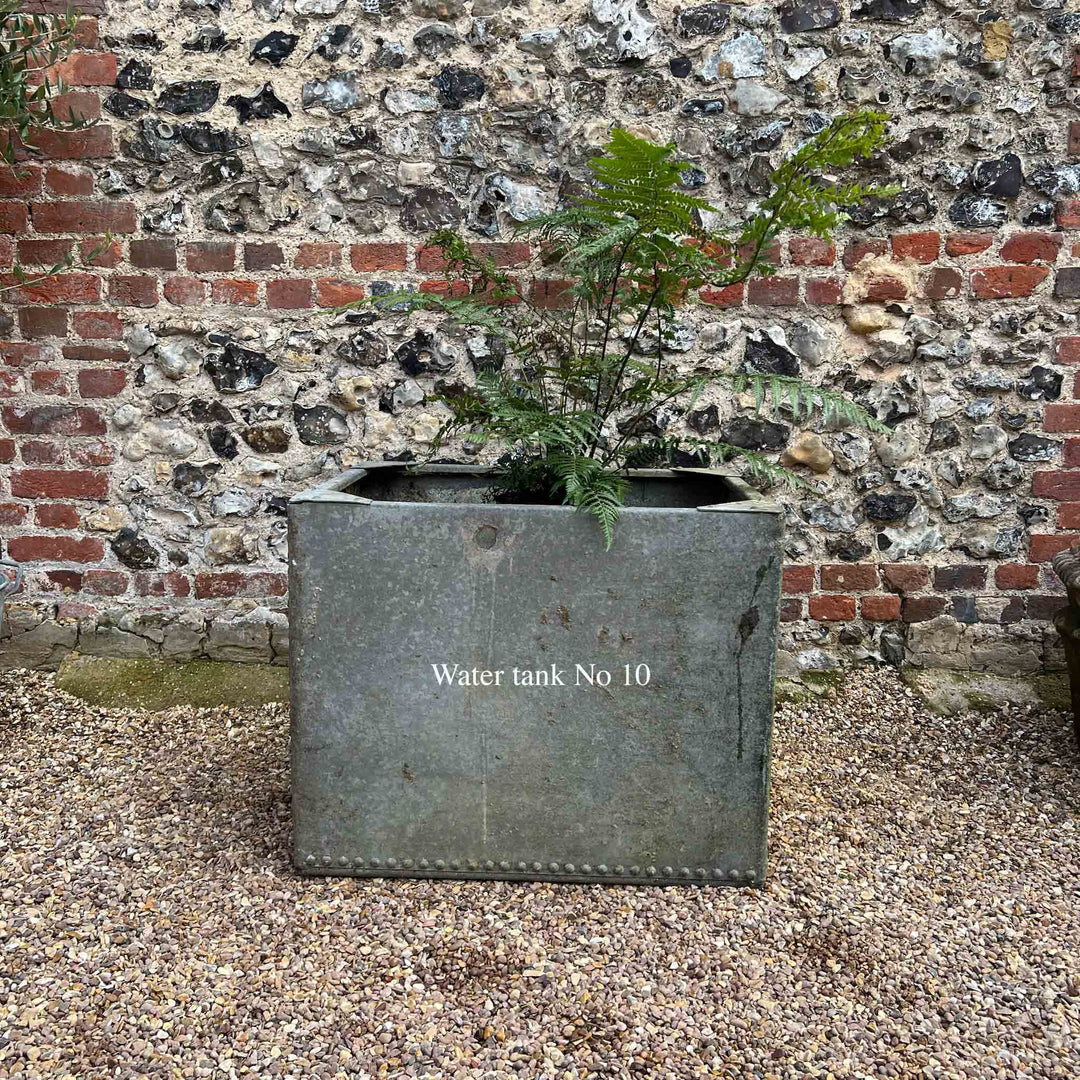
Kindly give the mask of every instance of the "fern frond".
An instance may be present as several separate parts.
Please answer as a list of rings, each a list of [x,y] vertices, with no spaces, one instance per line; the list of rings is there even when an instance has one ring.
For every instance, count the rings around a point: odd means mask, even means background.
[[[595,459],[580,455],[553,454],[549,456],[549,462],[556,478],[552,491],[553,495],[563,494],[563,502],[589,514],[598,521],[604,537],[606,550],[610,550],[613,542],[614,532],[629,486],[626,479],[602,467]]]

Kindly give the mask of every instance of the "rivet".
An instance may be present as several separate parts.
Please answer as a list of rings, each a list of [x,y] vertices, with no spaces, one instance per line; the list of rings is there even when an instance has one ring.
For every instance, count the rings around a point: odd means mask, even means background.
[[[386,860],[387,867],[393,869],[397,868],[398,864],[398,859],[391,857]]]
[[[421,858],[418,862],[418,868],[423,869],[427,869],[429,866],[429,861],[425,858]]]
[[[641,872],[641,868],[636,865],[631,866],[629,872],[631,876],[640,876]]]
[[[460,870],[460,860],[455,858],[450,861],[450,868],[455,871]]]
[[[566,873],[571,873],[571,874],[575,872],[575,867],[573,863],[566,863],[563,868]]]
[[[402,866],[407,869],[412,868],[413,864],[413,860],[410,858],[406,858],[402,860]]]
[[[625,875],[625,870],[624,866],[617,864],[614,871],[616,875],[623,876]]]
[[[317,862],[315,854],[309,854],[306,856],[305,863],[308,865],[313,865]]]
[[[377,869],[381,867],[381,860],[376,858],[371,860],[370,862],[370,866]]]
[[[478,861],[474,860],[468,860],[468,867],[470,871],[476,871],[479,869],[479,865]]]
[[[510,870],[510,863],[504,860],[499,862],[499,869],[504,872]]]
[[[332,864],[332,857],[328,854],[323,856],[323,865],[328,866]]]
[[[685,878],[689,878],[691,875],[691,871],[689,867],[684,866],[680,868],[680,875]]]
[[[495,865],[492,860],[487,860],[484,864],[484,868],[488,871],[492,871]]]
[[[670,877],[674,875],[674,869],[670,866],[665,866],[663,869],[663,876]]]
[[[646,868],[646,874],[651,877],[657,875],[657,868],[651,865]]]
[[[534,861],[532,865],[533,872],[538,872],[543,869],[543,865],[538,861]]]
[[[434,865],[436,870],[444,870],[446,865],[445,861],[442,859],[437,859]]]
[[[341,856],[338,861],[339,867],[344,867],[348,866],[349,862],[348,858],[345,856]]]
[[[732,880],[739,880],[741,876],[740,871],[736,869],[731,869],[729,876]]]
[[[707,876],[707,872],[706,868],[702,867],[696,867],[695,870],[695,875],[700,878],[703,878]]]
[[[756,871],[752,870],[748,870],[746,873],[746,879],[751,882],[756,881]]]
[[[608,866],[605,864],[599,864],[597,868],[597,872],[602,875],[606,875],[608,872]]]
[[[555,873],[559,872],[560,867],[560,863],[553,861],[549,863],[549,868],[550,872]]]
[[[712,872],[712,876],[717,879],[722,879],[725,875],[723,869],[719,868],[713,868]]]
[[[519,872],[525,872],[527,869],[527,864],[523,861],[519,861],[517,864],[517,868]]]
[[[586,863],[582,865],[581,870],[583,874],[591,874],[593,871],[591,864]]]

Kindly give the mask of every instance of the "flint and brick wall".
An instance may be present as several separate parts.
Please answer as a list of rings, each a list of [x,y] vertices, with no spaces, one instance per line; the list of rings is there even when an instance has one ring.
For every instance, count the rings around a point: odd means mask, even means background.
[[[792,236],[774,246],[775,276],[703,293],[679,315],[679,364],[792,372],[851,393],[894,430],[882,440],[779,417],[754,419],[748,402],[706,396],[689,426],[785,459],[812,484],[808,492],[775,492],[787,507],[781,641],[786,666],[825,667],[840,656],[1022,670],[1059,662],[1051,618],[1063,601],[1047,560],[1080,537],[1080,68],[1074,54],[1080,19],[1052,0],[981,10],[907,0],[743,6],[617,2],[531,7],[477,0],[161,0],[160,4],[84,2],[76,52],[61,65],[69,89],[57,108],[101,121],[81,133],[43,133],[19,176],[0,171],[0,266],[6,273],[0,327],[0,527],[4,556],[24,566],[25,588],[11,601],[0,665],[55,664],[68,652],[283,661],[287,654],[285,502],[288,496],[359,460],[425,453],[441,415],[428,397],[471,380],[486,351],[436,319],[387,316],[369,327],[329,309],[395,288],[445,289],[440,261],[423,240],[438,225],[453,224],[552,307],[564,290],[510,226],[573,190],[614,124],[677,145],[688,162],[686,188],[736,212],[760,197],[769,167],[833,114],[867,104],[892,112],[892,144],[862,176],[903,185],[900,196],[862,208],[832,242]],[[71,253],[78,265],[46,280],[16,281],[15,263],[34,279]],[[685,420],[663,414],[657,423],[673,433]]]

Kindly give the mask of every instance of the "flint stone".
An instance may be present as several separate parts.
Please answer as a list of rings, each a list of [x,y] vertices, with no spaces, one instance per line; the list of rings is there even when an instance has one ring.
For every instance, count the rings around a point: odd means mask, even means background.
[[[228,342],[220,354],[215,354],[207,360],[205,368],[219,392],[232,393],[242,393],[259,387],[267,376],[277,369],[277,365],[263,354]]]
[[[707,50],[697,73],[698,78],[706,82],[722,79],[756,78],[765,74],[765,47],[758,37],[748,32],[742,32],[718,46]]]
[[[561,27],[550,27],[521,34],[517,40],[517,49],[542,59],[546,59],[552,56],[563,36]]]
[[[375,52],[371,62],[374,67],[389,70],[398,70],[403,66],[406,54],[404,48],[398,41],[384,41]]]
[[[289,435],[281,425],[265,424],[250,427],[240,433],[247,444],[258,453],[269,454],[284,453],[288,449],[290,442]]]
[[[158,108],[175,115],[187,115],[209,111],[217,102],[220,90],[220,83],[210,80],[193,80],[168,84],[159,96],[157,103]]]
[[[909,430],[900,429],[896,431],[889,437],[879,439],[875,446],[878,457],[882,464],[888,468],[896,468],[910,461],[918,454],[920,447],[918,437]]]
[[[501,173],[488,177],[485,183],[485,191],[493,203],[515,220],[523,222],[552,210],[549,194],[537,187],[516,182]]]
[[[798,356],[789,348],[784,328],[777,326],[753,330],[747,337],[743,361],[745,371],[786,376],[799,376],[801,371]]]
[[[121,91],[117,91],[112,93],[102,101],[102,107],[111,114],[121,119],[128,120],[133,119],[142,114],[150,111],[151,106],[148,102]]]
[[[120,530],[116,537],[109,542],[109,546],[120,562],[131,569],[140,570],[152,569],[157,566],[160,558],[159,553],[148,540],[129,527],[125,527]]]
[[[179,125],[178,129],[180,137],[188,147],[196,153],[207,155],[222,155],[243,147],[245,140],[239,133],[215,127],[205,121],[193,121]]]
[[[359,82],[361,75],[358,71],[351,72],[331,72],[325,80],[318,79],[303,83],[302,91],[302,109],[307,110],[322,106],[332,115],[336,116],[366,105],[370,100],[369,95],[361,89]]]
[[[1009,503],[995,495],[986,495],[971,492],[945,499],[943,506],[943,516],[947,522],[956,523],[969,520],[973,518],[988,519],[1000,516],[1009,508]]]
[[[430,60],[434,60],[440,55],[460,43],[460,39],[452,27],[442,23],[435,23],[422,28],[413,36],[413,43],[421,54]]]
[[[885,22],[909,22],[919,17],[925,6],[925,0],[864,0],[863,4],[852,6],[852,18]]]
[[[400,217],[401,226],[412,231],[427,232],[449,225],[457,225],[461,220],[461,208],[456,199],[447,191],[428,187],[415,189],[403,202]]]
[[[591,0],[590,11],[594,26],[579,27],[574,34],[575,49],[590,56],[598,63],[611,65],[627,61],[648,59],[660,50],[662,42],[658,21],[652,16],[643,0]]]
[[[839,501],[821,501],[813,504],[804,504],[801,510],[803,516],[808,523],[833,533],[850,533],[856,531],[857,523],[850,509],[843,503]]]
[[[974,558],[1010,557],[1019,554],[1024,535],[1024,527],[1019,525],[1008,528],[997,528],[987,525],[976,525],[968,528],[954,545],[952,549],[962,551]]]
[[[467,102],[480,100],[485,93],[486,83],[480,75],[457,66],[447,66],[432,81],[436,89],[439,102],[446,108],[459,111]]]
[[[969,454],[975,460],[987,460],[998,456],[1006,450],[1007,442],[1007,437],[1004,431],[996,425],[980,424],[972,429],[972,447]]]
[[[317,39],[312,52],[331,62],[340,58],[353,34],[353,28],[347,24],[339,24],[325,30]],[[363,50],[361,42],[357,42],[347,51],[354,56],[359,56]]]
[[[233,95],[225,102],[226,106],[236,108],[239,123],[245,124],[254,119],[272,119],[279,114],[288,118],[292,115],[290,110],[276,95],[271,84],[267,82],[258,93],[250,97],[239,95]]]
[[[980,195],[994,195],[1013,200],[1018,196],[1024,181],[1020,159],[1015,154],[1007,153],[1002,158],[977,163],[972,172],[971,181],[973,191]]]
[[[1059,449],[1059,445],[1051,440],[1030,433],[1026,433],[1007,443],[1009,455],[1017,461],[1030,462],[1053,461]]]
[[[293,53],[300,39],[299,35],[278,31],[273,31],[261,38],[253,47],[249,58],[251,62],[261,60],[279,68]]]
[[[924,33],[903,34],[891,39],[885,47],[887,58],[906,75],[914,74],[922,76],[931,75],[946,61],[957,57],[960,45],[959,41],[950,34],[936,27]]]
[[[311,15],[325,17],[336,15],[344,8],[346,0],[294,0],[294,10],[297,15]]]
[[[992,463],[983,474],[983,481],[990,490],[995,491],[1009,490],[1018,486],[1024,479],[1024,471],[1018,463],[1002,460]]]
[[[209,53],[225,51],[230,45],[223,30],[218,26],[210,26],[200,27],[192,41],[182,43],[182,49],[190,52]]]
[[[273,22],[278,20],[283,12],[284,8],[284,0],[252,0],[251,4],[253,12],[265,21]]]
[[[743,116],[758,117],[773,113],[782,104],[789,100],[787,96],[765,85],[746,79],[739,79],[729,97],[729,101],[733,111]]]
[[[836,465],[842,472],[849,473],[864,466],[869,462],[871,447],[869,438],[864,435],[853,432],[841,432],[832,438],[832,446]]]
[[[224,427],[219,425],[211,428],[206,433],[208,441],[215,454],[224,460],[233,460],[239,455],[239,446],[237,438]]]
[[[152,90],[154,86],[153,70],[150,64],[134,57],[118,72],[115,83],[117,88],[128,90]]]
[[[361,329],[337,347],[336,354],[343,359],[362,367],[376,367],[388,360],[388,347],[384,338],[376,332],[368,329]]]
[[[257,505],[255,501],[247,492],[240,488],[228,488],[220,494],[212,498],[210,504],[212,513],[217,517],[233,516],[244,517],[249,517],[256,511]]]
[[[780,24],[783,31],[788,34],[805,33],[830,29],[837,26],[842,20],[842,14],[838,4],[831,0],[809,0],[803,3],[788,3],[780,8]]]
[[[917,499],[913,495],[893,494],[869,494],[862,500],[862,509],[867,519],[876,522],[896,522],[904,519],[917,504]]]
[[[305,445],[333,445],[345,442],[348,438],[349,430],[345,415],[328,406],[322,405],[307,408],[293,404],[293,417],[299,438]]]
[[[718,3],[707,3],[694,7],[681,9],[675,18],[675,28],[677,33],[685,37],[692,37],[719,34],[729,25],[731,9],[729,5]]]
[[[794,49],[790,60],[783,65],[785,74],[789,80],[796,82],[803,78],[823,63],[829,56],[822,47],[810,47]]]
[[[958,225],[975,228],[996,228],[1004,224],[1008,218],[1008,209],[1004,204],[980,195],[966,194],[958,197],[951,205],[948,212],[949,220]]]
[[[877,546],[879,551],[887,552],[890,561],[900,561],[906,558],[923,555],[944,549],[946,545],[945,539],[937,528],[928,523],[928,513],[925,507],[919,505],[911,513],[906,527],[886,527],[877,535]]]
[[[439,107],[437,101],[431,95],[404,87],[397,87],[386,92],[383,96],[382,101],[387,110],[394,115],[404,115],[417,112],[437,112]]]
[[[739,416],[733,418],[724,425],[721,434],[722,441],[747,450],[762,451],[780,450],[787,444],[791,431],[786,425],[753,416]]]

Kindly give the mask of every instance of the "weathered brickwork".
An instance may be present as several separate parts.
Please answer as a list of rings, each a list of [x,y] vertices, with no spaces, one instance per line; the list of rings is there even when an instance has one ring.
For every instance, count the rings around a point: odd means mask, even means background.
[[[0,664],[56,664],[67,651],[282,661],[287,655],[285,502],[290,494],[362,459],[423,455],[440,423],[433,395],[470,381],[490,352],[437,320],[335,315],[335,307],[396,288],[449,289],[426,234],[453,224],[547,305],[561,305],[565,287],[513,233],[514,223],[572,193],[613,124],[677,144],[688,162],[685,185],[735,215],[759,199],[780,156],[843,109],[874,104],[894,114],[893,141],[865,176],[902,184],[901,195],[860,208],[834,242],[791,236],[774,247],[775,276],[702,293],[679,314],[680,364],[776,371],[846,389],[893,429],[884,439],[752,415],[749,402],[706,397],[688,418],[659,415],[660,426],[713,435],[774,455],[803,473],[810,487],[787,493],[782,641],[786,666],[827,666],[840,656],[1023,670],[1059,660],[1050,618],[1062,601],[1047,561],[1080,535],[1080,135],[1075,47],[1080,19],[1055,0],[982,8],[917,0],[812,0],[780,6],[601,1],[530,7],[480,0],[166,0],[156,4],[84,1],[77,51],[63,63],[67,105],[101,124],[75,134],[47,133],[19,176],[0,173],[0,335],[0,528],[4,555],[25,567],[24,591],[11,602]],[[75,266],[43,281],[39,276],[73,253]]]

